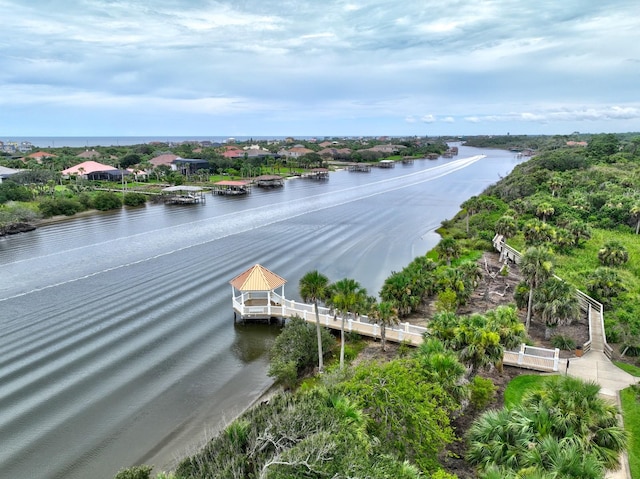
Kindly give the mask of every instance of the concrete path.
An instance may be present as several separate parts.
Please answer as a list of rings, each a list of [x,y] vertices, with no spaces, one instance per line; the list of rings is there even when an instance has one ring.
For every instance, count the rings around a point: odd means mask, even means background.
[[[603,352],[591,350],[582,357],[570,359],[568,368],[566,368],[566,362],[561,372],[588,381],[592,381],[598,383],[601,387],[600,393],[602,397],[610,401],[620,407],[619,395],[619,391],[639,382],[640,378],[635,377],[615,366]],[[625,453],[622,459],[622,466],[620,470],[616,471],[610,471],[604,476],[608,479],[632,479],[628,467],[628,461]]]

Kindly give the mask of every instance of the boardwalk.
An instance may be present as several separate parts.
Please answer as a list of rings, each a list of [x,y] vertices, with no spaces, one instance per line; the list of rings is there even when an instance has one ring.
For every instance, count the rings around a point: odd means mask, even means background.
[[[288,318],[296,316],[300,317],[311,323],[316,321],[313,305],[286,299],[272,292],[270,296],[270,302],[266,301],[264,297],[253,293],[243,293],[244,297],[233,298],[233,310],[244,319],[255,319],[275,317]],[[386,328],[386,340],[394,342],[404,342],[416,346],[422,344],[426,328],[405,323],[401,323],[400,325]],[[367,316],[354,317],[350,315],[345,322],[345,331],[353,332],[376,339],[380,339],[380,325],[371,322]],[[341,329],[342,320],[340,316],[336,316],[333,311],[325,307],[318,307],[321,326],[337,330]]]
[[[288,318],[296,316],[303,318],[307,322],[315,324],[316,319],[313,305],[286,299],[271,291],[268,302],[264,294],[253,292],[246,292],[239,296],[233,298],[233,310],[244,319],[262,319],[274,317]],[[533,370],[548,372],[558,371],[559,365],[559,349],[551,350],[523,345],[519,351],[505,351],[503,360],[503,364],[516,366]],[[403,342],[415,346],[422,344],[427,328],[406,323],[386,328],[386,341],[399,343]],[[381,339],[381,327],[363,315],[355,317],[348,315],[345,324],[345,331],[352,332],[375,339]],[[318,307],[321,326],[340,331],[342,324],[342,319],[327,307]]]

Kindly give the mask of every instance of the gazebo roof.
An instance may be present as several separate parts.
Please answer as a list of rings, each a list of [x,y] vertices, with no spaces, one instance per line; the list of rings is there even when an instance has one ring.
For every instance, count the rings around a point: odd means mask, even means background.
[[[233,287],[241,291],[271,291],[285,284],[286,280],[262,266],[257,264],[234,278],[229,282]]]

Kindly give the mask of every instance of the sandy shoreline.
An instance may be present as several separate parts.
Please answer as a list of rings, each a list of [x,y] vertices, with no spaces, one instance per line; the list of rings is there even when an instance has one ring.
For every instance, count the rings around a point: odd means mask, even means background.
[[[174,471],[182,461],[202,450],[206,444],[214,438],[231,423],[251,408],[267,400],[282,389],[270,377],[259,389],[249,402],[241,402],[248,397],[238,398],[231,390],[229,395],[219,401],[212,401],[209,406],[198,411],[175,430],[160,441],[154,448],[134,463],[154,466],[153,474]],[[226,389],[232,389],[233,385],[227,385],[220,393],[225,396]]]

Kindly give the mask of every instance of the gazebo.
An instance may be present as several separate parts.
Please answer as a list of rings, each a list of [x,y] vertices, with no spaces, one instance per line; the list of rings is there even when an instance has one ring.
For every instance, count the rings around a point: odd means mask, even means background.
[[[253,319],[269,319],[273,317],[283,317],[285,309],[284,285],[287,281],[258,263],[230,281],[232,288],[232,300],[235,319],[238,313],[242,319],[248,318]],[[275,292],[280,287],[280,293]]]

